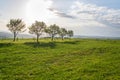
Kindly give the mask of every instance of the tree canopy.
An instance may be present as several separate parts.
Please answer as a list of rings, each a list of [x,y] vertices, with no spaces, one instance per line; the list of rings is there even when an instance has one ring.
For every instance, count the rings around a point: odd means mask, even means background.
[[[68,35],[67,34],[67,30],[64,28],[60,28],[59,33],[60,37],[61,35],[62,41],[64,39],[64,36]]]
[[[73,32],[72,30],[68,30],[67,35],[70,37],[72,37],[74,33]]]
[[[46,29],[46,33],[48,33],[51,37],[52,41],[53,40],[55,36],[59,33],[59,26],[55,24],[52,25],[51,25]]]
[[[25,23],[20,19],[11,19],[7,25],[8,29],[14,34],[14,38],[13,41],[17,40],[16,39],[16,35],[17,37],[18,33],[26,31],[25,30]]]
[[[37,42],[40,42],[38,40],[40,36],[40,34],[41,36],[44,31],[45,31],[46,25],[44,22],[34,21],[36,22],[32,24],[29,28],[29,33],[31,34],[35,34],[37,37]]]

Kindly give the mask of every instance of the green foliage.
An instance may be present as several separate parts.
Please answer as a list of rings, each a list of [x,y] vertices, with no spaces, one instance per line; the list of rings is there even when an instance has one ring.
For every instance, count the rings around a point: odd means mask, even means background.
[[[70,37],[72,37],[74,33],[73,32],[72,30],[68,30],[67,35]]]
[[[44,22],[35,21],[35,23],[33,23],[29,29],[29,33],[31,34],[35,34],[37,37],[37,42],[38,44],[38,40],[40,36],[40,34],[41,36],[44,31],[45,31],[46,25]]]
[[[120,80],[120,40],[109,40],[81,39],[74,39],[68,40],[66,39],[63,41],[59,39],[57,41],[51,42],[50,39],[41,39],[41,43],[37,44],[31,39],[27,39],[25,40],[20,40],[14,43],[10,40],[2,40],[0,43],[0,80]]]
[[[35,23],[33,23],[29,29],[29,33],[32,34],[38,35],[42,35],[42,34],[44,31],[46,27],[46,24],[43,22],[35,21]]]
[[[25,26],[24,22],[20,19],[11,19],[9,23],[7,25],[8,29],[14,34],[14,40],[13,41],[17,40],[16,39],[16,35],[17,37],[18,33],[26,31],[25,30]]]
[[[73,35],[73,31],[72,30],[68,30],[68,33],[67,30],[64,28],[59,28],[59,26],[55,24],[51,25],[50,25],[48,28],[44,22],[34,21],[36,22],[32,24],[29,28],[29,33],[31,34],[35,34],[37,38],[35,39],[37,39],[37,43],[39,43],[39,38],[42,34],[44,32],[48,33],[51,37],[52,42],[54,38],[57,34],[58,35],[62,38],[63,41],[64,36],[68,35],[70,37],[74,36]],[[22,29],[26,28],[25,27],[25,24],[23,23],[21,19],[11,19],[9,23],[8,22],[7,26],[12,33],[14,34],[14,38],[13,41],[15,41],[18,33],[21,32],[27,31]]]
[[[55,24],[51,25],[44,31],[50,35],[52,40],[53,40],[55,36],[59,33],[59,26],[58,26]]]
[[[68,35],[67,34],[67,30],[64,28],[60,28],[59,33],[59,34],[61,37],[63,41],[64,36]]]

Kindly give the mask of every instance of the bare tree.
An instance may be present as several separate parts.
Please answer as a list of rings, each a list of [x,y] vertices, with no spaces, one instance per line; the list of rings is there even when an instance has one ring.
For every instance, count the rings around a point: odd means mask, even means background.
[[[11,19],[9,23],[7,25],[8,29],[13,33],[14,37],[13,41],[16,41],[16,36],[17,38],[18,33],[24,32],[25,30],[25,26],[24,22],[20,19]]]
[[[35,34],[37,37],[37,43],[39,43],[39,38],[45,30],[46,26],[47,25],[43,22],[35,21],[36,22],[32,24],[29,29],[29,33],[31,34]]]
[[[52,24],[54,25],[50,25],[46,30],[46,34],[47,32],[51,37],[52,42],[53,41],[55,36],[59,33],[59,26],[55,25],[57,24]]]

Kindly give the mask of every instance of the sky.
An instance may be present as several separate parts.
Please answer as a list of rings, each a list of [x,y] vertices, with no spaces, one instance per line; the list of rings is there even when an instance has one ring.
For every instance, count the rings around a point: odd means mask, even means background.
[[[8,28],[6,26],[10,19],[15,19],[19,18],[23,20],[26,24],[26,27],[28,27],[37,20],[38,21],[44,21],[48,26],[52,24],[56,24],[69,30],[73,30],[75,35],[94,36],[99,36],[116,37],[120,37],[120,0],[107,0],[109,1],[101,0],[0,0],[0,32],[2,31],[9,32]],[[26,31],[25,33],[27,33]]]

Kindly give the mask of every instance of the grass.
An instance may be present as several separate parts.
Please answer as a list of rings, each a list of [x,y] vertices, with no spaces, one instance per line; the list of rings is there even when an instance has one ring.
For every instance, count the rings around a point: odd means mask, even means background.
[[[60,41],[62,40],[57,40],[53,42],[47,39],[42,39],[39,44],[36,44],[33,40],[27,39],[23,40],[18,40],[17,42],[13,42],[10,40],[1,40],[0,43],[0,80],[120,80],[120,40],[107,40],[89,39],[75,39]]]

